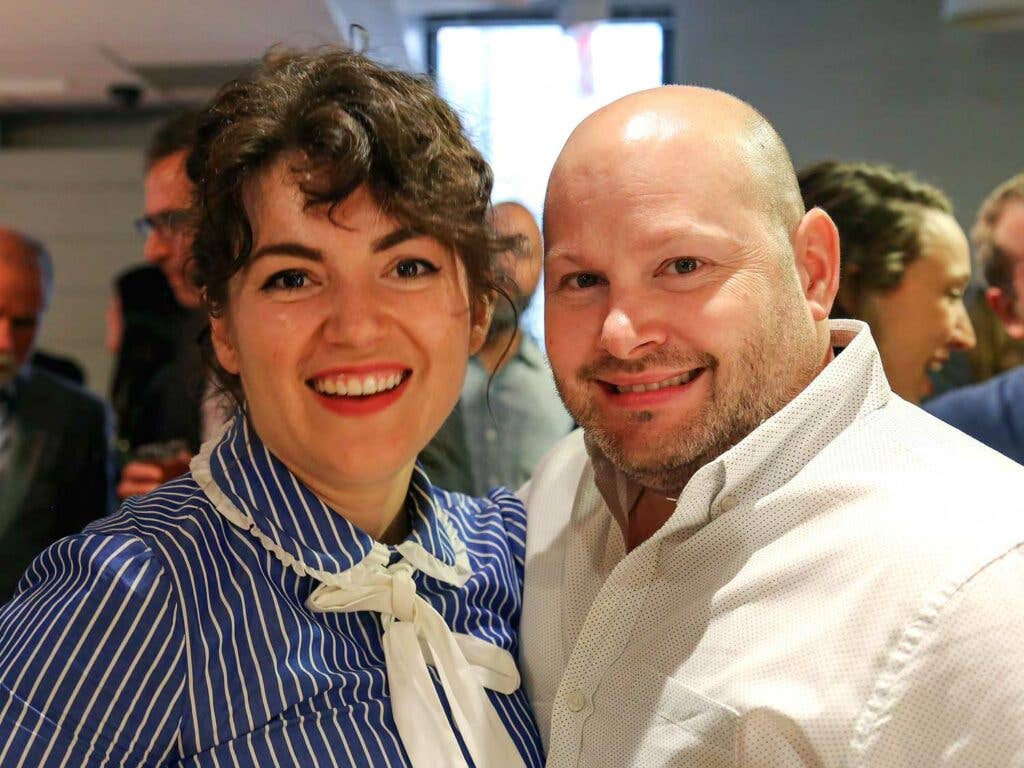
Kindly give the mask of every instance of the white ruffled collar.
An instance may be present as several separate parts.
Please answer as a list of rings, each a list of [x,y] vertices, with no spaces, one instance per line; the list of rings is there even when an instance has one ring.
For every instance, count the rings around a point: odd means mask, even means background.
[[[237,527],[248,532],[280,562],[302,576],[310,576],[327,585],[342,587],[364,582],[366,577],[383,569],[399,555],[419,571],[438,580],[460,588],[472,573],[465,545],[451,521],[443,495],[435,489],[418,466],[413,473],[407,500],[412,530],[406,540],[396,546],[383,545],[344,518],[308,489],[266,448],[240,411],[217,436],[205,443],[191,464],[192,476],[222,516]]]

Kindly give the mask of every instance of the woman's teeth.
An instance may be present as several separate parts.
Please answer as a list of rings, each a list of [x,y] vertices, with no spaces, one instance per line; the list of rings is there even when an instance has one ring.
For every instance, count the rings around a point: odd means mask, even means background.
[[[399,373],[385,375],[352,376],[344,375],[314,379],[312,383],[313,387],[318,393],[339,396],[363,396],[380,393],[397,387],[403,380],[405,374]]]
[[[671,386],[676,386],[688,383],[702,370],[698,368],[681,375],[655,383],[621,386],[613,385],[617,393],[637,393],[649,391],[654,391]]]

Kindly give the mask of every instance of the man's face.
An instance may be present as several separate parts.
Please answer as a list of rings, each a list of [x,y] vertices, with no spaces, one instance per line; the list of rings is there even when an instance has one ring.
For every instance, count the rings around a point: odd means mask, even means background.
[[[728,449],[799,393],[825,362],[815,342],[816,328],[800,285],[787,233],[758,206],[734,167],[697,152],[666,163],[666,152],[651,158],[637,151],[625,158],[590,158],[562,174],[549,188],[545,222],[546,247],[545,273],[547,350],[558,387],[569,411],[616,466],[649,489],[678,490],[679,480]]]
[[[144,257],[163,271],[178,302],[187,308],[199,307],[200,295],[189,279],[188,273],[194,232],[182,219],[182,215],[189,209],[193,188],[184,167],[188,152],[184,150],[157,161],[147,172],[144,180],[145,214],[154,224],[147,235],[144,248]]]
[[[20,244],[12,244],[0,237],[0,386],[6,386],[32,353],[45,305],[44,289],[39,271],[21,258],[6,258],[2,252],[6,248],[20,247]]]
[[[1012,289],[1012,301],[1003,319],[1009,333],[1018,338],[1024,338],[1024,199],[1015,199],[1006,204],[993,229],[993,242],[1006,261],[1009,268]]]

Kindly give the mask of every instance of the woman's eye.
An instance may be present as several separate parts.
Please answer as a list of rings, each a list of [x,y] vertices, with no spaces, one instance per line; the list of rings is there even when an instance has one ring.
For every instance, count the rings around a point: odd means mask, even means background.
[[[290,291],[300,289],[306,286],[308,280],[308,276],[305,272],[298,270],[286,270],[274,274],[266,281],[263,287],[264,290],[281,290]]]
[[[438,268],[426,261],[421,259],[407,259],[399,262],[395,268],[395,273],[398,277],[406,279],[419,277],[438,272]]]
[[[686,274],[695,271],[699,265],[699,260],[692,258],[679,258],[672,261],[669,266],[672,271],[677,274]]]

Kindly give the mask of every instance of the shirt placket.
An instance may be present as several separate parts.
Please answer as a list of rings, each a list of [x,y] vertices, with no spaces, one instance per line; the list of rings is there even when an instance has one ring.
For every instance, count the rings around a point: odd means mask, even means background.
[[[600,588],[587,614],[575,643],[552,706],[552,725],[547,766],[584,766],[584,731],[588,718],[595,712],[595,695],[612,667],[622,656],[644,606],[647,589],[657,575],[658,555],[661,541],[668,535],[689,529],[696,530],[710,519],[711,505],[724,485],[725,471],[720,461],[704,467],[685,489],[672,516],[656,535],[623,557]],[[587,548],[587,541],[574,540],[570,546]],[[586,497],[581,495],[576,504],[586,503]],[[612,514],[603,506],[603,514]]]

